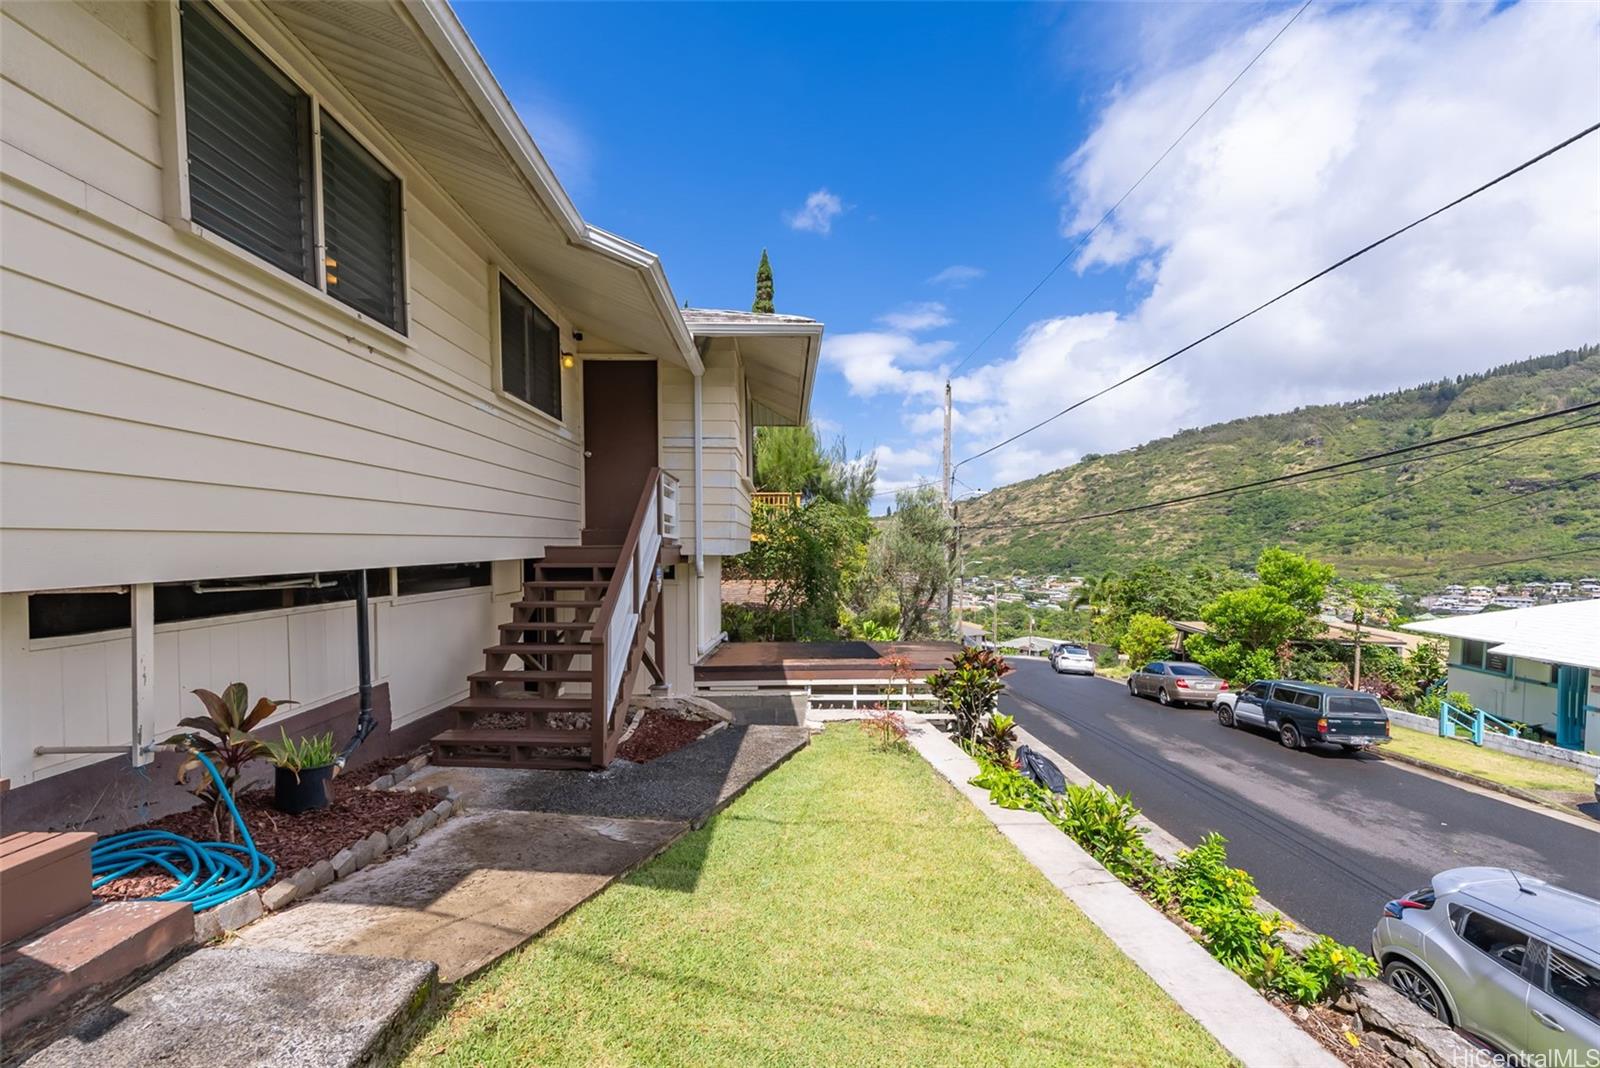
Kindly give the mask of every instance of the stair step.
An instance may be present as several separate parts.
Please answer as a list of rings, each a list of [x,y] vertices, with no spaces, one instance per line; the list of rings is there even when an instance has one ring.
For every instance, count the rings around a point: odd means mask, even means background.
[[[0,837],[0,943],[20,938],[90,905],[91,862],[89,853],[97,837],[94,833],[20,831]]]
[[[500,729],[451,729],[434,736],[433,741],[435,745],[462,746],[588,747],[593,736],[588,729],[564,729],[527,727]]]
[[[536,599],[526,599],[511,603],[511,607],[515,609],[588,608],[599,608],[603,603],[602,599],[566,600]]]
[[[503,632],[571,631],[580,631],[592,629],[593,621],[569,621],[545,622],[538,621],[500,623],[497,628]]]
[[[478,712],[572,712],[589,710],[593,704],[588,697],[552,698],[530,697],[469,697],[450,705],[451,710]]]
[[[515,751],[497,755],[472,754],[468,755],[456,753],[454,747],[447,745],[435,748],[431,762],[437,766],[551,770],[595,770],[597,766],[588,756],[515,755]]]
[[[521,643],[499,644],[485,648],[484,652],[488,654],[523,655],[536,655],[570,653],[576,655],[584,655],[592,652],[593,644],[585,642],[574,642],[570,643]]]
[[[609,565],[614,564],[621,554],[621,545],[579,545],[577,546],[555,546],[547,548],[545,557],[534,566],[550,566],[571,563],[591,563]]]
[[[594,588],[603,589],[609,585],[609,579],[588,579],[584,580],[568,579],[536,579],[523,582],[524,590],[535,589],[590,589]]]
[[[502,669],[475,672],[469,675],[469,682],[568,682],[590,681],[592,677],[591,672],[570,670],[557,671],[553,670],[522,670]]]
[[[25,941],[8,948],[0,968],[0,983],[7,995],[0,1012],[0,1028],[11,1038],[16,1027],[43,1014],[69,1000],[77,1000],[92,990],[114,983],[163,958],[194,938],[194,911],[185,902],[129,901],[96,905]]]

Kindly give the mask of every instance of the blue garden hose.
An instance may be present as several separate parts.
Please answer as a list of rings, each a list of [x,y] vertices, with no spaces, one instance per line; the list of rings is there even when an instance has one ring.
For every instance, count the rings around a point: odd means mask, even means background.
[[[93,889],[150,865],[157,865],[178,880],[177,886],[148,900],[188,902],[197,914],[270,881],[277,870],[273,861],[257,849],[246,825],[218,770],[204,753],[193,753],[210,773],[242,839],[242,843],[200,842],[162,830],[129,831],[102,839],[91,850]]]

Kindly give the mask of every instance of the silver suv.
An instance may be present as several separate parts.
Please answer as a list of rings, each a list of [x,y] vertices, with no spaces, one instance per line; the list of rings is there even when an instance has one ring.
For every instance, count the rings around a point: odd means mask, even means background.
[[[1373,934],[1373,953],[1382,966],[1384,981],[1429,1013],[1509,1054],[1536,1056],[1551,1064],[1586,1064],[1600,1046],[1600,901],[1503,868],[1465,867],[1436,874],[1430,886],[1389,902]]]

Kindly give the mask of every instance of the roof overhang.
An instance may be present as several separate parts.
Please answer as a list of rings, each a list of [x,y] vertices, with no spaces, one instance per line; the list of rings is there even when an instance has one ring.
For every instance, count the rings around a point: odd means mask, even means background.
[[[441,0],[280,0],[269,7],[313,56],[511,261],[558,304],[578,331],[590,331],[699,373],[703,367],[657,255],[585,221],[540,152],[454,12]]]
[[[1600,670],[1600,600],[1592,599],[1443,619],[1420,621],[1404,625],[1404,630],[1484,642],[1488,649],[1499,654],[1548,663]]]
[[[815,381],[824,327],[822,323],[797,317],[777,317],[763,321],[720,321],[698,320],[690,310],[688,328],[696,338],[726,337],[735,339],[743,363],[752,403],[752,424],[759,426],[803,425],[809,421],[809,405]]]

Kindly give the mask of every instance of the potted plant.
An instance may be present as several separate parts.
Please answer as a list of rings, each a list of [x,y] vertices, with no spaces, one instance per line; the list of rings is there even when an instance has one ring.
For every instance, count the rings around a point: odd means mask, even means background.
[[[335,769],[336,757],[332,733],[309,736],[297,742],[280,728],[281,740],[263,743],[270,761],[276,768],[274,805],[280,810],[292,814],[325,808],[331,803],[331,780]]]

